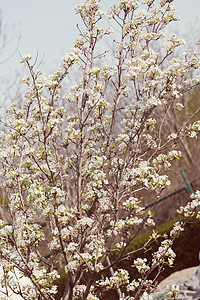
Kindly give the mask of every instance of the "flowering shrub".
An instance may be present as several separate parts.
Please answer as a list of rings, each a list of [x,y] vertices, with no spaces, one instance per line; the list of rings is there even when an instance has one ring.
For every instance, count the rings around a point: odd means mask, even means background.
[[[25,100],[22,109],[18,110],[12,105],[6,131],[1,133],[1,146],[0,150],[1,176],[8,199],[10,220],[9,224],[0,221],[0,259],[3,269],[16,268],[30,279],[29,294],[16,282],[5,280],[5,284],[24,299],[55,299],[56,289],[55,282],[58,277],[57,268],[58,258],[64,266],[67,277],[63,299],[101,299],[104,290],[116,289],[120,299],[147,299],[156,282],[147,278],[156,268],[159,273],[165,263],[172,266],[175,254],[171,248],[174,239],[182,229],[188,217],[192,216],[199,205],[199,191],[195,195],[193,201],[179,211],[184,214],[184,222],[176,224],[168,237],[164,236],[160,246],[149,261],[137,257],[132,267],[137,269],[140,274],[140,279],[131,281],[127,271],[116,267],[117,263],[124,258],[126,248],[144,226],[154,226],[152,213],[143,209],[139,196],[142,190],[155,191],[155,199],[170,182],[166,173],[175,159],[180,158],[181,154],[176,147],[179,140],[188,135],[192,137],[199,133],[199,123],[185,124],[176,132],[170,132],[167,138],[163,133],[166,117],[171,108],[183,109],[177,100],[181,95],[198,84],[200,77],[195,76],[191,79],[191,71],[195,69],[195,75],[200,65],[199,55],[191,50],[180,58],[169,59],[174,50],[183,45],[185,41],[174,35],[165,38],[164,29],[169,23],[179,19],[171,0],[160,1],[150,0],[121,0],[106,13],[100,10],[100,0],[88,0],[77,6],[76,11],[81,17],[85,27],[71,52],[65,56],[57,71],[46,78],[36,69],[30,55],[23,56],[22,63],[29,69],[29,76],[22,81],[26,84]],[[108,51],[101,52],[99,45],[106,36],[112,34],[112,29],[104,30],[98,23],[107,16],[121,32],[113,44],[113,65],[106,64],[103,58]],[[62,89],[63,80],[75,69],[79,71],[77,82],[68,90]],[[109,256],[113,249],[118,249],[118,256],[115,261],[111,261]],[[155,232],[143,248],[149,247],[152,240],[158,238]],[[157,118],[155,113],[159,108],[162,115]],[[160,54],[156,49],[162,44]],[[46,230],[41,224],[46,224]]]

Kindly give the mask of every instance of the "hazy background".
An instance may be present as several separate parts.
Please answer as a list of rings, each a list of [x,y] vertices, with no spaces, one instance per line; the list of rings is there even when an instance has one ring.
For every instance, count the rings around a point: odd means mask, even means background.
[[[81,22],[79,16],[75,15],[74,6],[84,1],[78,0],[0,0],[0,7],[2,14],[2,33],[4,33],[8,40],[6,48],[0,52],[0,78],[8,79],[14,77],[17,69],[21,73],[20,59],[20,55],[29,54],[35,57],[38,51],[38,60],[43,58],[42,68],[44,65],[46,69],[50,69],[56,66],[64,54],[69,51],[78,35],[76,24]],[[199,23],[198,18],[200,10],[200,0],[175,0],[174,3],[181,18],[181,22],[177,22],[173,27],[181,33],[190,32],[192,26],[198,28]],[[118,2],[113,0],[102,0],[103,8],[107,8],[112,4]],[[20,34],[20,41],[17,40]],[[11,55],[12,57],[8,59]]]

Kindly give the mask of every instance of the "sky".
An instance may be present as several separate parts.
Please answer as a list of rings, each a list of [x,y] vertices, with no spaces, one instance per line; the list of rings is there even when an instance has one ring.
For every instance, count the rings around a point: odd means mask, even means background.
[[[81,22],[79,16],[75,15],[74,7],[78,4],[84,2],[80,0],[0,0],[0,7],[2,14],[3,32],[6,32],[6,36],[8,41],[6,46],[3,52],[0,51],[0,77],[9,78],[13,76],[17,70],[21,70],[20,61],[20,55],[29,54],[36,58],[38,52],[38,60],[42,60],[43,64],[47,69],[56,66],[64,55],[73,47],[73,43],[78,36],[78,31],[76,27],[76,24]],[[198,17],[200,10],[200,0],[174,0],[174,3],[181,18],[181,22],[175,26],[182,32],[185,32],[190,25],[198,24]],[[107,8],[112,4],[118,1],[114,0],[101,0]],[[18,45],[18,38],[20,35],[20,40]],[[14,51],[16,53],[12,55]],[[16,52],[16,47],[18,48]],[[11,55],[12,57],[8,59]]]

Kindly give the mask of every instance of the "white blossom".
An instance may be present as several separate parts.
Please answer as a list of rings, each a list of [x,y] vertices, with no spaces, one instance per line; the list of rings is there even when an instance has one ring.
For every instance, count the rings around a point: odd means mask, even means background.
[[[35,68],[35,62],[31,63],[31,55],[22,56],[22,62],[28,69],[29,74],[22,81],[26,86],[23,102],[19,110],[16,103],[9,108],[6,124],[0,123],[6,128],[0,135],[0,172],[2,187],[2,201],[6,206],[6,221],[0,220],[0,265],[4,271],[1,279],[2,291],[8,284],[9,296],[11,297],[9,288],[16,292],[20,292],[24,299],[54,299],[57,290],[55,282],[58,277],[57,269],[61,268],[65,273],[61,280],[66,289],[70,286],[71,299],[79,299],[98,300],[104,291],[116,289],[122,294],[121,299],[130,300],[139,292],[141,299],[151,299],[147,292],[153,288],[155,280],[146,279],[154,268],[162,267],[166,264],[172,266],[176,255],[173,250],[173,241],[183,230],[188,218],[194,217],[200,220],[200,192],[196,191],[186,205],[180,207],[178,211],[184,217],[182,222],[176,222],[168,235],[159,235],[155,230],[141,249],[146,249],[154,240],[159,243],[157,250],[152,254],[152,259],[136,257],[132,266],[138,270],[139,278],[131,281],[129,271],[118,267],[118,263],[131,255],[128,251],[130,243],[138,234],[149,226],[155,226],[152,212],[144,208],[150,203],[149,192],[157,199],[170,183],[170,171],[175,159],[182,158],[176,142],[186,137],[198,137],[200,130],[200,121],[180,120],[179,129],[174,132],[171,128],[168,113],[172,109],[180,110],[184,108],[179,98],[199,83],[200,58],[198,53],[191,49],[181,55],[175,50],[185,46],[185,41],[174,34],[168,36],[165,28],[170,22],[180,20],[173,4],[173,0],[120,0],[107,12],[100,11],[101,0],[87,0],[76,6],[76,10],[83,22],[79,29],[79,37],[74,46],[62,59],[61,63],[55,71],[44,78],[41,72]],[[114,29],[103,27],[105,22],[101,19],[109,17]],[[20,277],[28,279],[30,284],[22,286],[16,270],[20,270]],[[112,51],[108,51],[107,44],[112,46]],[[104,41],[109,34],[112,39]]]

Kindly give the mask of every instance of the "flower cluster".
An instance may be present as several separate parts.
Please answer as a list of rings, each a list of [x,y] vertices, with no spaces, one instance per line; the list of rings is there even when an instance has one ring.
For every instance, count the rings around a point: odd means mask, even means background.
[[[197,220],[198,219],[200,218],[200,214],[199,210],[198,213],[197,211],[200,206],[200,191],[196,191],[195,193],[191,195],[191,200],[186,206],[182,206],[178,209],[178,213],[182,214],[185,217],[192,217],[196,215]],[[195,214],[197,213],[197,215]]]
[[[126,285],[128,282],[129,284],[129,275],[127,271],[122,269],[120,269],[116,271],[113,276],[104,280],[100,280],[98,283],[99,286],[102,287],[106,287],[108,289],[117,288],[115,287]]]
[[[172,266],[176,255],[172,249],[171,247],[172,245],[172,240],[168,239],[165,240],[161,242],[161,246],[159,247],[157,252],[154,252],[153,256],[152,263],[153,266],[158,265],[162,263],[166,263],[170,266]]]
[[[147,260],[146,258],[142,259],[143,258],[136,258],[138,259],[134,260],[134,262],[133,266],[137,268],[138,272],[142,274],[147,272],[150,268],[147,264],[146,265]]]

